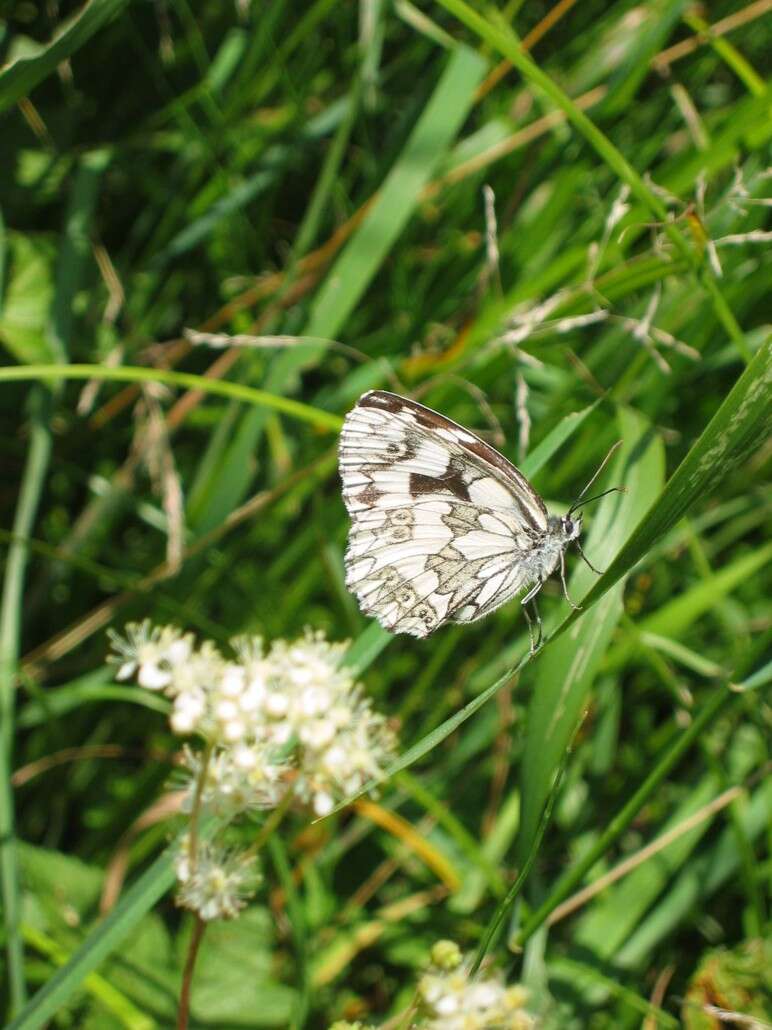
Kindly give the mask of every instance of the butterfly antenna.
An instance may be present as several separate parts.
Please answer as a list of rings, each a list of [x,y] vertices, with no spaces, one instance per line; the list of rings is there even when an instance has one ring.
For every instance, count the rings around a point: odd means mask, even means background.
[[[603,460],[574,503],[569,510],[569,517],[582,503],[589,503],[611,492],[618,491],[625,492],[625,488],[621,487],[614,487],[590,498],[583,502],[585,496],[592,485],[596,480],[603,470],[616,450],[621,446],[622,441],[618,441],[611,448]]]
[[[576,502],[570,509],[569,514],[570,515],[575,511],[578,506],[582,507],[614,492],[627,493],[627,488],[623,486],[616,486],[607,489],[580,502]]]

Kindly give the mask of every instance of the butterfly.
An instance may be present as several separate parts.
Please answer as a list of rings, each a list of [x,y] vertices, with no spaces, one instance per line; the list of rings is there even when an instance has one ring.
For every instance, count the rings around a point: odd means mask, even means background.
[[[344,502],[352,521],[345,558],[346,586],[355,594],[364,613],[375,616],[387,631],[424,637],[446,623],[467,623],[479,620],[522,592],[522,606],[531,603],[547,578],[558,566],[565,596],[574,608],[566,590],[564,551],[574,541],[590,567],[578,541],[582,526],[582,514],[574,514],[579,502],[608,460],[609,454],[566,516],[550,515],[542,499],[519,470],[500,453],[468,430],[433,410],[394,393],[378,390],[365,393],[345,418],[340,440],[339,464]]]

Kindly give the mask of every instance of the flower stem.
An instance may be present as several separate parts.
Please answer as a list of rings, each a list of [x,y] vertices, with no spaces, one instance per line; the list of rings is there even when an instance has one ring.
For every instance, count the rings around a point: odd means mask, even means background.
[[[193,974],[200,945],[207,924],[200,916],[196,915],[192,934],[187,953],[180,994],[177,1023],[177,1030],[187,1030],[189,1018],[190,998]]]
[[[198,844],[198,833],[202,798],[212,752],[212,745],[207,743],[202,756],[201,766],[196,784],[190,818],[190,825],[188,851],[191,875],[195,868]]]
[[[293,787],[289,787],[282,799],[276,807],[267,818],[254,841],[247,850],[247,854],[254,856],[259,852],[274,831],[278,828],[289,808],[294,797],[294,792]]]

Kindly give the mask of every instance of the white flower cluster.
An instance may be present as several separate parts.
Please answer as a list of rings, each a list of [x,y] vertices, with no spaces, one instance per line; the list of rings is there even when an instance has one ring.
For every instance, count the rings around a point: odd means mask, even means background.
[[[183,837],[174,864],[178,883],[177,904],[197,913],[203,921],[235,918],[258,886],[260,877],[254,856],[244,851],[229,850],[210,841],[199,841],[194,860],[191,855],[189,838]]]
[[[278,758],[275,749],[256,743],[250,746],[242,742],[232,747],[220,747],[212,751],[206,761],[201,754],[186,746],[183,751],[183,763],[189,775],[190,787],[183,802],[183,811],[190,812],[193,806],[193,792],[201,777],[200,798],[201,804],[214,814],[228,818],[255,810],[275,808],[287,791],[290,766]]]
[[[534,1019],[525,1009],[527,991],[521,985],[507,986],[501,977],[494,974],[470,976],[470,962],[465,961],[457,945],[451,941],[438,941],[431,951],[432,966],[420,979],[417,988],[421,1011],[425,1018],[419,1025],[431,1030],[529,1030],[537,1025]]]
[[[291,785],[295,797],[309,804],[319,817],[328,814],[338,800],[362,788],[367,781],[378,776],[396,744],[383,716],[375,713],[350,672],[340,664],[346,645],[328,643],[320,633],[308,632],[296,642],[277,641],[267,649],[259,637],[240,638],[233,642],[236,660],[229,660],[209,641],[196,648],[193,638],[171,627],[153,627],[146,622],[127,626],[125,639],[111,632],[119,680],[136,676],[139,685],[165,693],[172,700],[171,727],[178,735],[198,735],[206,741],[210,749],[201,799],[209,807],[231,816],[250,809],[275,807]],[[196,781],[201,772],[201,758],[187,750],[186,763]]]

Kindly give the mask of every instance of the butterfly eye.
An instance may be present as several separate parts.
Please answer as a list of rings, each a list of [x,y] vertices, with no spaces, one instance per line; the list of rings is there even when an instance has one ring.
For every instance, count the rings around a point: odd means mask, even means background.
[[[408,588],[403,588],[397,592],[396,597],[397,602],[402,605],[409,605],[414,599],[414,595],[412,590]]]

